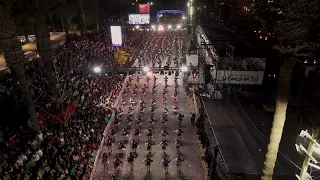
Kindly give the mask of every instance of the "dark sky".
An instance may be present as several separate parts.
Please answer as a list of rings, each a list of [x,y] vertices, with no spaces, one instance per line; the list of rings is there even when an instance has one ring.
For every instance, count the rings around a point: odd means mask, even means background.
[[[135,6],[132,5],[132,3],[135,3],[135,0],[113,0],[111,1],[104,1],[105,5],[104,6],[105,13],[110,15],[115,14],[113,15],[118,14],[117,15],[126,13],[126,14],[130,13],[134,13],[135,9],[136,10]],[[171,1],[172,1],[172,9],[185,10],[186,8],[186,0],[137,0],[141,4],[149,2],[153,2],[155,4],[151,7],[151,11],[153,15],[154,14],[159,10],[171,9]]]

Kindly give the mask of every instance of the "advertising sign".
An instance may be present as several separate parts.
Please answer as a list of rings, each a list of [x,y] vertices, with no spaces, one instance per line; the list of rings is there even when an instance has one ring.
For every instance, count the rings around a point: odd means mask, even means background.
[[[142,14],[150,14],[150,4],[139,4],[139,13]]]
[[[129,14],[129,24],[133,25],[146,24],[150,24],[150,14]]]
[[[264,71],[230,71],[218,70],[217,73],[214,69],[211,73],[213,77],[217,76],[218,83],[241,84],[262,84],[263,79],[264,75]]]
[[[110,26],[111,30],[111,37],[113,46],[122,46],[122,37],[121,30],[121,26]]]

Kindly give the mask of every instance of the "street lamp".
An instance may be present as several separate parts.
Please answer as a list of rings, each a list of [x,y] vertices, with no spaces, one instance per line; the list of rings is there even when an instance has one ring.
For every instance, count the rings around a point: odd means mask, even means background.
[[[190,14],[192,17],[193,13],[193,7],[191,5],[190,10]]]
[[[164,29],[165,28],[161,25],[158,26],[158,31],[163,31]]]
[[[138,29],[141,27],[138,25],[136,25],[135,28]]]
[[[168,25],[168,29],[171,29],[172,27],[172,25]]]
[[[152,25],[151,28],[154,29],[157,27],[154,25]]]
[[[99,67],[94,67],[93,70],[95,73],[100,73],[101,72],[101,68]]]
[[[182,66],[181,69],[182,72],[187,72],[188,71],[188,67],[186,66]]]
[[[177,29],[180,29],[181,27],[181,25],[179,23],[177,26]]]

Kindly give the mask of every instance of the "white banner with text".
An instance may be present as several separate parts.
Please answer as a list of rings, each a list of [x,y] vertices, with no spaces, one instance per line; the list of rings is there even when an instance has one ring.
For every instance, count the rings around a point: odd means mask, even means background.
[[[211,73],[213,77],[217,76],[218,83],[239,84],[262,84],[264,76],[264,71],[232,71],[216,70],[212,70]]]

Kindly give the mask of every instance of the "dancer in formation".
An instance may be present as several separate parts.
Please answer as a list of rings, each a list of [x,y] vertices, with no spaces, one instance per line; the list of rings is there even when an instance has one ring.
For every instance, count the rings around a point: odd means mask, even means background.
[[[129,132],[127,125],[123,130],[122,133],[123,139],[125,143],[128,142],[128,138]]]
[[[103,156],[102,161],[104,166],[104,170],[107,170],[108,168],[108,157],[107,153],[103,153]]]
[[[161,162],[163,166],[164,171],[166,175],[168,174],[168,170],[170,161],[167,154],[164,152],[163,158]]]
[[[179,127],[175,132],[178,137],[180,137],[182,134],[183,132]]]
[[[152,128],[150,128],[146,130],[145,131],[149,140],[151,139],[153,135],[153,131]]]
[[[132,149],[135,154],[136,152],[136,150],[139,143],[138,140],[134,139],[133,139],[131,143]]]
[[[108,153],[111,154],[112,152],[112,146],[113,142],[111,138],[110,139],[110,135],[106,140],[106,147],[107,145]]]
[[[127,160],[130,165],[130,167],[131,173],[133,171],[134,167],[134,161],[135,157],[136,157],[134,152],[130,152],[130,153]]]
[[[144,159],[143,163],[146,165],[148,173],[150,172],[150,168],[151,164],[153,161],[150,156],[148,156]]]
[[[180,149],[182,146],[183,148],[183,145],[181,141],[182,140],[177,139],[175,143],[175,144],[177,151],[177,152],[181,152]]]
[[[165,151],[168,145],[168,140],[167,142],[166,138],[162,138],[162,140],[159,145],[161,145],[162,150]]]
[[[181,173],[181,168],[180,168],[182,164],[182,163],[184,160],[184,158],[180,152],[175,160],[176,162],[177,171],[180,173]]]
[[[114,168],[116,171],[117,173],[119,171],[119,167],[122,163],[122,162],[117,155],[116,158],[114,161]]]
[[[150,153],[152,149],[152,145],[154,145],[154,142],[153,141],[149,139],[145,144],[146,144],[147,148],[147,149]]]
[[[125,146],[123,142],[121,140],[118,144],[118,148],[120,156],[121,155],[123,155],[123,148],[125,148]]]

